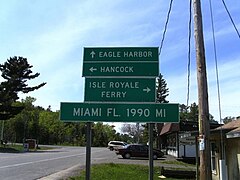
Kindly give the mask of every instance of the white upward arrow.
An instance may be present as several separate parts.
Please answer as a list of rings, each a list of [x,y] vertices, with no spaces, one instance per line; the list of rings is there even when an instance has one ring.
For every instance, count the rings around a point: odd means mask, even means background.
[[[95,53],[93,50],[90,54],[93,59],[94,57],[96,53]]]
[[[96,68],[92,67],[88,70],[90,70],[92,72],[98,70]]]
[[[147,93],[151,91],[151,89],[147,87],[148,88],[143,89],[143,91],[147,92]]]

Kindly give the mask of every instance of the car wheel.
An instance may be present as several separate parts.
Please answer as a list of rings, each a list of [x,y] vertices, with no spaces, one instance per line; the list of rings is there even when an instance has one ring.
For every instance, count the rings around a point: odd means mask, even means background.
[[[131,157],[130,153],[126,153],[125,155],[124,153],[124,158],[127,159],[129,159]]]
[[[112,151],[115,149],[112,147],[109,148],[111,152]]]
[[[155,154],[153,156],[154,161],[155,160],[159,157]]]

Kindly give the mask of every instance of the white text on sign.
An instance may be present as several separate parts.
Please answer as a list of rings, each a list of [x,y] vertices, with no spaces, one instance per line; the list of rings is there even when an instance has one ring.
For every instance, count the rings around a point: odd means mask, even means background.
[[[137,58],[141,57],[139,58],[145,57],[143,58],[153,57],[152,51],[123,51],[125,52],[118,51],[114,52],[116,51],[101,51],[98,53],[98,57],[101,58],[111,57],[112,58],[119,58],[124,57],[122,58],[129,57],[127,58],[132,57]],[[92,53],[93,55],[93,52],[92,51],[90,55],[92,56],[93,59]],[[95,53],[94,51],[94,55]]]
[[[105,112],[101,109],[103,108],[73,108],[73,116],[77,116],[94,117],[104,116],[111,117],[120,117],[121,115],[125,117],[144,117],[146,118],[150,116],[152,112],[151,111],[150,109],[146,108],[128,108],[124,109],[124,112],[121,112],[116,109],[118,108],[107,108]],[[156,118],[161,117],[166,117],[166,109],[156,109],[155,112],[155,116]]]

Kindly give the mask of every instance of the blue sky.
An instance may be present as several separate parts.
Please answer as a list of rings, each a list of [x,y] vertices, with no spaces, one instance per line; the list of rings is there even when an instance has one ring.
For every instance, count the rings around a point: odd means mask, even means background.
[[[82,77],[83,47],[159,47],[162,37],[165,22],[170,0],[102,0],[51,0],[47,1],[37,0],[10,0],[6,1],[0,0],[0,63],[4,63],[11,56],[22,56],[27,58],[29,63],[33,66],[33,71],[41,73],[39,77],[31,81],[28,85],[36,85],[42,82],[47,82],[46,86],[26,95],[37,98],[35,104],[47,108],[50,104],[53,110],[60,110],[60,102],[84,102],[84,78]],[[240,116],[240,40],[231,23],[221,1],[212,1],[218,60],[222,113],[222,117],[231,116]],[[187,104],[187,70],[189,1],[174,1],[165,39],[160,57],[160,71],[163,75],[170,91],[168,99],[171,103]],[[209,1],[202,1],[206,58],[208,82],[210,113],[219,121],[218,103],[214,57],[209,6]],[[192,35],[191,48],[191,64],[190,103],[197,102],[197,86],[194,38]],[[225,0],[236,25],[240,31],[240,18],[239,14],[240,1]],[[22,98],[27,96],[21,93]]]

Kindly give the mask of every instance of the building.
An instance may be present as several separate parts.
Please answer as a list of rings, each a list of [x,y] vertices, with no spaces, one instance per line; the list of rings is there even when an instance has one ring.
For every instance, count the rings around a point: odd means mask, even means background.
[[[211,158],[211,162],[212,176],[213,180],[224,179],[235,180],[239,179],[240,175],[240,118],[223,125],[218,124],[214,123],[210,123],[210,138]],[[197,122],[183,121],[179,123],[165,123],[161,131],[160,136],[163,142],[162,147],[166,149],[166,153],[173,156],[177,158],[196,158],[196,152],[198,152],[198,139],[197,141],[198,133],[198,126]]]
[[[178,158],[182,157],[187,158],[195,158],[196,156],[196,143],[198,135],[198,122],[194,121],[181,121],[178,123],[165,123],[161,131],[160,136],[162,140],[162,148],[166,149],[166,153],[173,156]],[[212,129],[216,128],[220,126],[220,124],[213,122],[214,123],[210,123],[210,129]]]
[[[240,176],[240,119],[238,119],[230,122],[226,124],[211,131],[211,135],[210,139],[211,145],[211,162],[212,162],[211,166],[213,174],[213,179],[219,179],[222,175],[222,179],[226,179],[233,180],[238,179]]]

